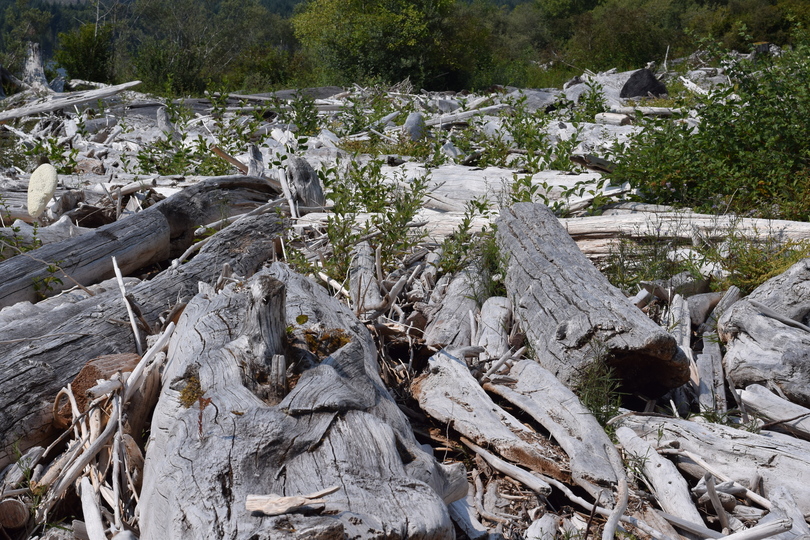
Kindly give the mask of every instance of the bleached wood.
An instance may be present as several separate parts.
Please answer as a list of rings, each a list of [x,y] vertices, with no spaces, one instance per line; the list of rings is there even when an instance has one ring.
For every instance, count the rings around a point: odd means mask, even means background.
[[[503,457],[530,469],[563,479],[566,475],[562,471],[565,458],[560,452],[552,447],[548,441],[525,426],[513,416],[494,403],[473,377],[464,362],[444,351],[440,351],[429,359],[427,372],[413,382],[411,389],[422,410],[438,421],[450,424],[454,430],[478,444],[494,449]]]
[[[740,396],[747,410],[766,420],[778,430],[785,430],[796,436],[806,440],[810,440],[810,409],[796,404],[779,397],[763,386],[758,384],[753,384],[740,391]]]
[[[281,523],[299,530],[332,522],[339,533],[366,539],[384,531],[392,538],[446,538],[453,533],[446,504],[467,492],[463,468],[442,466],[423,451],[413,437],[409,425],[377,375],[376,349],[367,331],[348,310],[323,289],[279,263],[253,277],[245,289],[231,284],[218,293],[207,287],[190,302],[180,320],[168,355],[173,358],[152,425],[153,438],[147,453],[140,507],[142,540],[173,538],[220,538],[281,537],[273,531]],[[251,352],[239,343],[263,338],[245,336],[246,328],[261,332],[262,326],[246,323],[245,301],[253,281],[274,278],[286,284],[286,323],[295,327],[298,315],[306,315],[312,328],[342,329],[351,341],[322,362],[304,371],[291,393],[276,407],[268,406],[244,385],[240,362]],[[328,497],[331,513],[319,516],[290,515],[264,518],[249,515],[242,502],[249,493],[274,493],[284,496],[310,493],[337,484],[342,489]],[[177,398],[191,373],[198,376],[207,406],[184,409]]]
[[[808,284],[810,280],[810,257],[796,263],[783,273],[768,280],[759,286],[746,298],[750,301],[754,301],[764,305],[782,315],[797,322],[810,326],[810,288]]]
[[[705,323],[699,327],[698,332],[703,334],[708,333],[716,333],[717,329],[717,320],[738,301],[742,298],[742,294],[739,288],[735,286],[730,286],[725,292],[710,314]]]
[[[716,424],[694,422],[686,420],[644,416],[631,416],[621,419],[622,424],[631,428],[642,438],[651,442],[662,440],[678,440],[680,448],[676,451],[686,452],[703,460],[710,466],[714,475],[724,481],[728,479],[746,481],[756,474],[761,475],[763,491],[766,496],[770,489],[780,485],[790,490],[803,512],[810,512],[810,443],[796,439],[770,437]]]
[[[551,486],[541,478],[515,465],[509,463],[468,440],[463,438],[462,442],[477,454],[483,458],[486,462],[496,470],[517,480],[533,491],[540,495],[548,495],[551,491]]]
[[[790,530],[771,537],[777,540],[796,540],[810,537],[810,528],[803,513],[799,508],[794,497],[788,490],[781,486],[777,486],[769,494],[771,500],[775,509],[759,521],[758,525],[763,525],[786,518],[792,520],[792,526]]]
[[[513,385],[485,384],[483,389],[501,396],[522,409],[544,427],[569,456],[571,474],[574,482],[585,489],[598,500],[601,490],[616,485],[617,477],[605,449],[615,452],[612,443],[592,414],[572,391],[563,385],[548,371],[532,360],[524,360],[514,365],[508,375],[518,381]]]
[[[98,505],[92,485],[87,477],[82,477],[80,484],[80,493],[86,531],[89,540],[106,540],[105,528],[102,521],[101,512]]]
[[[315,505],[321,505],[328,501],[322,497],[340,490],[340,486],[335,486],[311,494],[299,496],[288,496],[284,497],[276,495],[248,495],[245,504],[247,510],[251,512],[260,512],[265,515],[270,516],[280,515],[297,511],[306,506]]]
[[[382,298],[376,276],[374,251],[368,242],[364,241],[356,245],[353,250],[349,272],[349,290],[351,294],[352,304],[356,314],[361,315],[375,309],[382,304]]]
[[[489,533],[482,523],[478,520],[473,497],[475,489],[470,483],[466,497],[453,502],[448,505],[448,509],[451,517],[457,526],[472,540],[478,540],[490,537]]]
[[[745,298],[733,305],[718,321],[718,331],[726,346],[726,353],[723,358],[723,364],[727,375],[738,385],[761,384],[775,384],[791,400],[801,405],[810,406],[810,375],[805,368],[810,359],[810,332],[788,325],[764,313]]]
[[[695,386],[699,386],[699,378],[697,366],[693,357],[691,342],[691,319],[688,304],[685,298],[677,293],[670,302],[669,309],[669,324],[670,332],[675,338],[678,345],[685,354],[689,361],[690,377],[690,382]]]
[[[505,281],[506,289],[515,306],[515,316],[524,330],[539,362],[569,387],[574,385],[583,368],[600,358],[604,358],[629,391],[640,391],[649,396],[682,385],[689,378],[689,362],[671,335],[654,323],[609,282],[578,249],[558,220],[544,205],[520,203],[501,211],[497,224],[497,240],[508,259]]]
[[[555,540],[560,518],[556,515],[551,513],[546,513],[539,519],[533,521],[524,534],[524,540]]]
[[[668,513],[683,518],[696,524],[703,525],[703,519],[692,501],[688,485],[671,461],[660,456],[651,444],[637,436],[629,427],[619,427],[616,431],[616,435],[631,462],[640,468],[650,482],[654,493],[662,509]]]
[[[509,350],[508,338],[511,325],[512,312],[511,303],[507,297],[489,297],[481,307],[480,321],[475,344],[484,348],[486,356],[491,359],[498,359]]]

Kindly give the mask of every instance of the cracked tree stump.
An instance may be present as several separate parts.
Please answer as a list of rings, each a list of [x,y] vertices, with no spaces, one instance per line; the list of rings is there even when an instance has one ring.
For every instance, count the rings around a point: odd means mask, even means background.
[[[416,443],[409,425],[377,375],[376,352],[370,335],[349,310],[312,282],[277,263],[242,285],[230,285],[219,293],[204,285],[185,310],[171,343],[165,384],[154,416],[141,497],[141,539],[220,538],[359,538],[451,538],[454,532],[446,504],[466,494],[467,484],[463,466],[441,466]],[[277,338],[266,334],[292,325],[292,332],[317,332],[323,342],[326,334],[344,333],[335,351],[319,361],[311,360],[290,392],[276,407],[265,402],[245,384],[243,365],[255,361],[250,343],[272,343]],[[248,495],[304,496],[336,485],[341,489],[323,497],[325,502],[279,516],[252,515],[245,506]],[[286,319],[274,328],[251,320],[258,312],[247,307],[275,302],[261,292],[269,288],[256,284],[282,282],[286,287]],[[191,395],[187,389],[192,376],[198,378],[199,390]],[[276,314],[278,307],[265,307]]]

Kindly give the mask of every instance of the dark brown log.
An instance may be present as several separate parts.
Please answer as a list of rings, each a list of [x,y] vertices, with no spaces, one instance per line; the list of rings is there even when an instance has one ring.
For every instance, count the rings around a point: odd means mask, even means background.
[[[7,499],[0,502],[0,527],[11,530],[23,528],[27,522],[30,515],[30,511],[23,502],[13,499]]]
[[[673,337],[645,316],[588,261],[554,215],[544,205],[521,203],[502,211],[498,223],[498,241],[508,258],[505,282],[509,296],[513,299],[515,315],[533,348],[538,362],[569,386],[575,384],[581,369],[603,355],[623,381],[626,390],[655,395],[685,383],[689,377],[689,362]]]
[[[171,342],[166,380],[152,425],[152,438],[147,453],[140,507],[141,539],[190,538],[304,538],[289,528],[292,523],[298,532],[330,522],[350,538],[448,538],[454,535],[446,504],[466,493],[467,485],[462,466],[443,467],[419,447],[407,422],[377,375],[376,350],[369,334],[352,313],[320,287],[278,263],[247,282],[248,287],[231,285],[219,293],[206,287],[188,304]],[[257,315],[247,307],[259,281],[283,281],[287,291],[286,324],[345,333],[344,344],[319,364],[303,372],[294,389],[278,406],[269,406],[244,385],[238,367],[254,354],[246,344],[273,340],[252,334],[269,332],[267,326],[248,319]],[[319,516],[292,514],[273,516],[251,514],[246,507],[249,494],[297,497],[329,490],[323,497],[326,512]],[[182,391],[191,376],[198,377],[201,393],[187,409],[181,404]],[[334,538],[333,529],[306,538]]]
[[[0,286],[0,308],[22,301],[36,301],[39,295],[52,295],[75,285],[97,283],[114,275],[111,256],[116,256],[121,272],[126,274],[182,253],[192,244],[195,227],[222,217],[222,211],[235,214],[243,212],[245,206],[254,207],[264,203],[273,191],[267,181],[239,176],[211,178],[184,190],[146,210],[78,237],[55,243],[13,258],[0,262],[0,275],[5,276]],[[57,277],[62,283],[54,282]]]
[[[54,433],[48,420],[50,405],[60,389],[72,380],[89,359],[102,355],[135,351],[133,334],[112,321],[126,319],[127,315],[118,290],[113,286],[108,292],[66,304],[55,310],[34,310],[24,319],[0,329],[3,339],[0,343],[0,431],[0,468],[14,459],[12,445],[17,441],[22,449],[52,438]],[[224,262],[228,262],[236,275],[251,276],[275,253],[277,237],[283,229],[283,222],[273,213],[246,218],[216,234],[191,261],[179,267],[166,270],[151,280],[143,282],[129,289],[150,326],[158,324],[161,314],[166,314],[178,301],[196,294],[199,282],[215,284]]]

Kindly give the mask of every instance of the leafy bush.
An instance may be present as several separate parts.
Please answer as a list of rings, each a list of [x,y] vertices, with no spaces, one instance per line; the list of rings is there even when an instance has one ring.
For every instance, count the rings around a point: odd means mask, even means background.
[[[98,25],[91,23],[86,23],[72,31],[59,34],[60,48],[55,54],[55,58],[68,72],[71,77],[97,82],[110,83],[113,77],[112,48],[113,25]]]
[[[810,216],[810,127],[803,119],[810,115],[810,49],[805,38],[793,51],[785,51],[779,58],[763,57],[734,64],[727,72],[734,84],[699,99],[700,125],[695,131],[688,123],[667,121],[655,123],[633,140],[630,148],[618,155],[618,165],[613,174],[613,183],[629,182],[638,189],[643,199],[652,202],[695,207],[698,211],[715,212],[729,211],[762,217],[807,220]]]

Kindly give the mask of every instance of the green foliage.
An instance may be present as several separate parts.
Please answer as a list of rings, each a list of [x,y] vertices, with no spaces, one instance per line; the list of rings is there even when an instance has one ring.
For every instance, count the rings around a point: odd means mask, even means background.
[[[409,179],[398,177],[392,182],[386,181],[382,173],[383,160],[374,159],[364,164],[353,161],[346,166],[339,163],[334,167],[320,170],[319,175],[334,208],[327,219],[326,234],[332,249],[331,256],[324,260],[322,271],[340,283],[346,278],[351,260],[351,253],[355,245],[362,240],[368,240],[372,247],[384,246],[381,261],[384,271],[392,271],[399,263],[399,259],[408,253],[424,238],[424,233],[419,228],[411,226],[415,216],[422,206],[422,200],[428,188],[428,175]],[[372,213],[361,225],[356,224],[358,213]],[[305,270],[313,269],[299,256],[294,262]]]
[[[112,48],[113,28],[111,24],[99,25],[88,22],[68,33],[59,33],[60,49],[55,52],[55,60],[67,70],[70,77],[98,82],[111,83],[113,77]]]
[[[778,58],[764,57],[752,62],[739,62],[727,71],[734,84],[699,100],[700,125],[696,130],[686,123],[668,121],[654,123],[634,140],[630,148],[619,154],[617,167],[613,174],[614,183],[630,182],[647,202],[691,206],[703,212],[733,212],[761,217],[806,220],[810,217],[810,148],[810,126],[799,120],[810,115],[810,48],[805,40]]]
[[[608,425],[608,421],[619,414],[621,405],[620,380],[609,363],[609,354],[606,346],[596,343],[591,345],[592,349],[589,362],[579,371],[575,384],[574,391],[584,406],[589,409],[600,424],[606,428],[606,432],[610,435],[616,430],[613,426]]]

